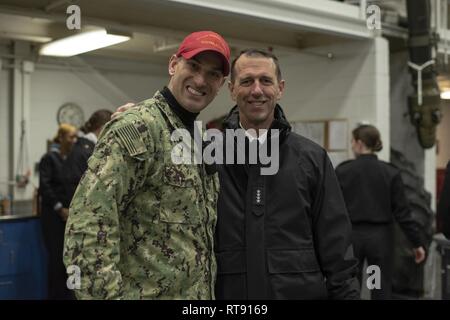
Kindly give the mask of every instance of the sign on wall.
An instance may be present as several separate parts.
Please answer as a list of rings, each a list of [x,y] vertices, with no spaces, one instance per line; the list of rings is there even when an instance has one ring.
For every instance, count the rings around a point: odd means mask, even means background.
[[[342,162],[349,159],[348,146],[349,146],[348,125],[348,121],[345,119],[326,119],[328,120],[300,121],[292,122],[293,131],[309,139],[323,147],[328,153],[334,167],[335,167]]]

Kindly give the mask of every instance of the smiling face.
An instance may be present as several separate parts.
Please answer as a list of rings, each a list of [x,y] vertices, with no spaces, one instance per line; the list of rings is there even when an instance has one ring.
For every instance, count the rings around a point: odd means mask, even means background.
[[[168,87],[180,105],[190,112],[198,113],[208,106],[217,94],[225,79],[222,73],[222,59],[215,53],[210,51],[206,51],[196,55],[192,58],[187,60],[182,57],[172,56],[169,63],[169,73],[171,77]]]
[[[239,110],[239,117],[242,124],[245,129],[253,128],[256,129],[269,129],[274,117],[274,111],[277,101],[281,98],[284,88],[284,80],[277,80],[276,66],[272,58],[268,58],[259,56],[252,56],[242,55],[236,62],[234,68],[235,77],[233,82],[229,82],[229,87],[232,99],[236,102]]]

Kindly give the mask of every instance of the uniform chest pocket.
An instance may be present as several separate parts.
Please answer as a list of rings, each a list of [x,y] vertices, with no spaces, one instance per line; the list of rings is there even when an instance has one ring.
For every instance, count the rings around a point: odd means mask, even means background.
[[[199,224],[201,220],[200,217],[201,212],[199,207],[197,191],[198,186],[196,180],[195,174],[196,167],[187,165],[174,165],[170,164],[165,166],[163,172],[161,192],[161,197],[159,214],[161,222],[176,224]]]

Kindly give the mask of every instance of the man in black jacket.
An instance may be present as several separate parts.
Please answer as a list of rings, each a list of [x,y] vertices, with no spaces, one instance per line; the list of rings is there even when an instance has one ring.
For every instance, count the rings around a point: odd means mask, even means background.
[[[225,164],[218,166],[221,188],[218,203],[218,219],[215,238],[215,247],[218,265],[218,276],[216,286],[216,298],[224,299],[359,299],[359,285],[356,276],[356,261],[353,257],[351,242],[351,226],[341,192],[333,168],[325,150],[311,141],[292,132],[290,126],[277,102],[282,96],[284,85],[277,59],[272,53],[251,49],[242,52],[232,63],[229,87],[233,99],[238,104],[231,111],[224,123],[226,129],[253,129],[260,134],[253,137],[251,132],[247,131],[247,146],[256,142],[260,148],[265,144],[279,143],[279,161],[276,174],[261,175],[261,162],[252,165],[247,159],[246,164]],[[249,151],[236,147],[235,154]]]

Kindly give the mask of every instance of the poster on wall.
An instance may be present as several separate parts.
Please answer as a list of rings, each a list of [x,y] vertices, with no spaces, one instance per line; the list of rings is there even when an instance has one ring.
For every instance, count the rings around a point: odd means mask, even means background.
[[[303,136],[313,141],[323,147],[325,147],[325,122],[319,121],[314,122],[295,122],[293,125],[293,130],[294,132]]]
[[[303,136],[322,146],[327,152],[334,167],[340,164],[340,163],[349,159],[348,146],[349,143],[348,138],[348,121],[345,119],[330,119],[326,120],[304,121],[297,121],[292,123],[292,127],[294,132]]]
[[[347,120],[329,120],[328,123],[328,145],[327,150],[347,150],[348,146],[348,136],[347,138],[348,129]]]

